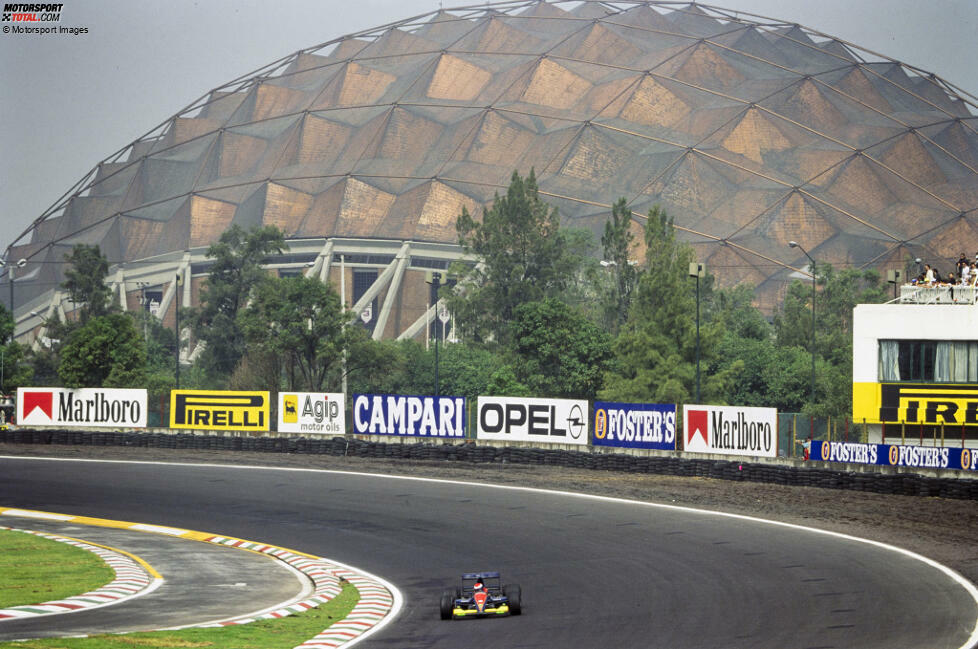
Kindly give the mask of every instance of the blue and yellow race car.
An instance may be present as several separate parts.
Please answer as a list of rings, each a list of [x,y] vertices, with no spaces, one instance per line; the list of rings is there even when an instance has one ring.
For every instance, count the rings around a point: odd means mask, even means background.
[[[479,572],[477,573],[466,573],[461,576],[461,584],[452,589],[444,590],[440,602],[441,620],[496,616],[521,615],[521,587],[516,584],[501,585],[500,572]]]

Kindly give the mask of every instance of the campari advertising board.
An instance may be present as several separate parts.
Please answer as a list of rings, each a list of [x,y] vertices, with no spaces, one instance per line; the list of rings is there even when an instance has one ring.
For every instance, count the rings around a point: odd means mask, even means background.
[[[776,457],[778,441],[777,428],[777,408],[693,405],[684,405],[684,450],[691,452],[762,457]]]
[[[464,438],[466,422],[466,401],[464,397],[354,394],[352,412],[354,433],[364,435],[387,435],[409,437]]]

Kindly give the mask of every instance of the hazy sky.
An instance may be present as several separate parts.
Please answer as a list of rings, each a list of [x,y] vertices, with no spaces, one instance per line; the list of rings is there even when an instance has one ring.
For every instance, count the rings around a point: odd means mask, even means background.
[[[0,32],[0,251],[6,247],[97,163],[149,131],[211,89],[295,51],[345,35],[439,9],[439,0],[279,0],[275,2],[244,0],[65,0],[60,26],[88,28],[85,34],[40,36]],[[728,0],[715,5],[795,22],[934,73],[974,95],[978,95],[978,0]],[[445,0],[445,9],[465,3]]]

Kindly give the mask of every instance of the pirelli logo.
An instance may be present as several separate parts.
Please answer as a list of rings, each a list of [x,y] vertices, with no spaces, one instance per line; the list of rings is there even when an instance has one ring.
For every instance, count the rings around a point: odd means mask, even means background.
[[[978,425],[978,384],[932,384],[884,383],[880,384],[854,384],[853,414],[856,421],[864,420],[874,423],[904,423]]]
[[[218,391],[200,390],[172,390],[171,394],[170,413],[170,428],[225,430],[242,430],[269,431],[269,392]]]

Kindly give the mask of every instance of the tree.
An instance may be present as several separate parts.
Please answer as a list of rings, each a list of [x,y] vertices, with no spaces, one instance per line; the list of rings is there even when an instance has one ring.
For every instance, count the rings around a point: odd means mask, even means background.
[[[219,241],[208,248],[207,257],[215,259],[201,294],[200,307],[191,310],[188,318],[195,335],[205,345],[199,361],[207,374],[216,382],[226,382],[245,353],[245,339],[238,317],[253,289],[268,274],[260,267],[264,258],[273,253],[280,253],[286,249],[283,233],[273,226],[257,227],[247,231],[234,224],[220,236]]]
[[[92,318],[72,331],[62,349],[58,373],[65,387],[73,388],[92,387],[127,387],[140,386],[145,383],[145,368],[146,358],[142,338],[130,314],[112,313]]]
[[[693,286],[688,277],[688,265],[694,259],[691,247],[677,241],[673,221],[664,210],[656,206],[650,210],[645,229],[646,256],[644,269],[640,276],[627,320],[614,345],[616,362],[615,369],[606,373],[604,388],[598,392],[601,398],[611,400],[685,404],[693,393],[695,382],[695,354],[696,342],[694,316],[696,307]],[[711,403],[721,402],[737,369],[736,365],[702,373],[702,400]],[[711,365],[722,330],[718,323],[701,326],[701,359],[703,365]]]
[[[887,298],[885,287],[881,286],[879,273],[874,270],[845,269],[837,271],[828,263],[817,265],[816,283],[822,289],[816,292],[816,320],[815,343],[816,367],[816,402],[811,403],[811,328],[812,322],[811,285],[800,281],[792,282],[779,313],[774,318],[777,345],[782,348],[793,347],[803,350],[808,354],[808,392],[801,408],[806,413],[821,416],[844,416],[851,413],[852,367],[852,312],[857,304],[884,302]]]
[[[25,360],[27,353],[27,349],[13,340],[14,328],[14,320],[9,310],[4,306],[0,304],[0,354],[2,354],[2,380],[0,384],[0,393],[9,393],[17,388],[29,384],[33,372],[31,367]]]
[[[558,295],[576,281],[583,254],[574,248],[582,244],[580,237],[570,237],[560,229],[557,211],[539,198],[534,170],[524,179],[515,171],[505,196],[496,195],[492,207],[484,210],[481,223],[474,220],[464,207],[456,225],[460,245],[466,253],[476,256],[480,261],[469,273],[464,284],[464,290],[452,293],[448,300],[464,338],[484,342],[492,340],[504,344],[509,334],[508,326],[518,305]]]
[[[79,312],[79,319],[83,324],[90,318],[104,315],[111,310],[111,291],[105,282],[108,272],[108,261],[102,254],[98,245],[76,244],[65,258],[69,265],[65,273],[66,279],[61,285],[68,293],[69,299],[77,305],[82,305]]]
[[[637,282],[639,271],[631,258],[633,251],[635,237],[630,228],[632,222],[631,213],[624,198],[621,198],[612,205],[612,216],[606,223],[601,241],[603,249],[603,262],[610,268],[613,281],[613,290],[604,299],[605,318],[613,332],[617,332],[627,319],[633,291]]]
[[[344,350],[354,346],[363,340],[359,328],[344,326],[350,315],[342,306],[338,296],[331,286],[312,278],[300,277],[266,278],[255,287],[251,303],[242,313],[241,324],[250,358],[258,352],[266,358],[275,357],[284,369],[286,387],[292,390],[321,391],[330,372],[338,373],[342,364]]]
[[[602,384],[603,375],[611,361],[611,335],[555,297],[524,304],[515,309],[511,331],[514,376],[534,394],[558,397],[592,399]]]

